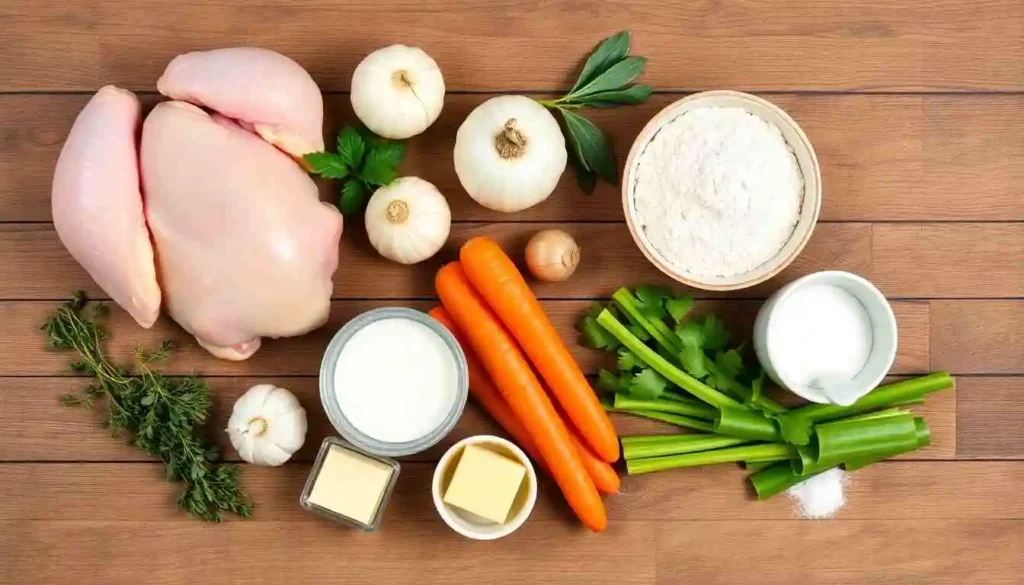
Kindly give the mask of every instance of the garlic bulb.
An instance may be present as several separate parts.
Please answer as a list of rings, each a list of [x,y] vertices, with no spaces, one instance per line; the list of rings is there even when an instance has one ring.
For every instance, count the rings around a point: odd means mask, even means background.
[[[258,465],[275,466],[283,464],[303,445],[307,428],[306,413],[295,397],[288,390],[268,384],[261,384],[252,387],[236,401],[227,428],[231,443],[244,461]]]
[[[450,232],[451,214],[446,199],[433,184],[418,177],[401,177],[376,191],[368,202],[365,213],[365,227],[371,244],[385,258],[403,264],[414,264],[433,256],[444,244]]]
[[[472,111],[458,130],[454,153],[455,170],[462,185],[471,197],[483,206],[497,211],[512,212],[523,210],[543,201],[551,194],[566,166],[567,156],[564,137],[556,120],[548,110],[533,100],[524,96],[500,96],[488,100]]]
[[[575,240],[566,232],[559,230],[542,230],[533,236],[527,244],[525,256],[528,269],[533,276],[543,281],[558,282],[568,279],[574,272],[580,260],[580,249]]]
[[[404,139],[421,133],[435,121],[442,110],[445,88],[443,77],[436,62],[420,48],[401,45],[392,45],[373,52],[363,59],[354,71],[351,86],[351,102],[356,115],[374,133],[389,139]]]

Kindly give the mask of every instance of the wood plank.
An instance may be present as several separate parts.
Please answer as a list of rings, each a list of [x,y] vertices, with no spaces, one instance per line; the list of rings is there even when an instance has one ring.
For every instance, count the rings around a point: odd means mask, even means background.
[[[568,224],[503,223],[499,224],[455,224],[446,246],[434,257],[413,267],[386,261],[371,247],[364,231],[358,228],[349,229],[342,238],[339,269],[334,276],[336,298],[428,298],[434,296],[434,275],[443,263],[455,259],[462,243],[475,235],[488,235],[499,241],[518,262],[530,236],[541,229],[560,228],[572,234],[584,250],[581,264],[571,280],[561,283],[532,283],[538,296],[544,298],[607,298],[621,286],[645,283],[675,284],[647,261],[635,244],[625,223],[582,223]],[[0,225],[0,299],[64,299],[75,290],[83,289],[96,299],[105,297],[84,271],[64,249],[51,226],[31,224]],[[806,249],[778,278],[742,291],[712,295],[701,291],[698,296],[742,296],[763,298],[787,282],[806,274],[825,269],[840,269],[865,274],[870,272],[870,224],[819,224]]]
[[[846,522],[782,522],[760,523],[755,526],[744,520],[688,523],[684,526],[664,522],[658,526],[658,585],[697,583],[712,585],[748,582],[752,570],[779,583],[824,584],[870,583],[874,585],[893,585],[909,583],[927,583],[931,585],[955,585],[973,583],[1017,585],[1024,567],[1024,520],[991,521],[979,520],[938,520],[907,523],[881,519]],[[742,562],[737,562],[738,551],[742,551]]]
[[[722,293],[691,291],[698,297],[716,296],[764,298],[786,283],[811,272],[828,269],[852,271],[872,279],[889,298],[1024,298],[1024,223],[992,224],[965,223],[899,224],[820,223],[803,253],[776,278],[745,290]],[[433,277],[440,265],[455,258],[460,245],[471,236],[489,235],[501,243],[517,261],[530,235],[543,228],[561,228],[574,236],[583,248],[582,262],[573,278],[563,283],[533,283],[539,298],[585,298],[608,297],[620,286],[647,283],[676,284],[643,257],[624,223],[509,223],[487,224],[465,223],[453,225],[451,237],[437,256],[411,267],[386,261],[373,250],[361,229],[348,229],[341,242],[341,265],[335,275],[335,298],[409,298],[433,296]],[[60,299],[77,289],[84,289],[97,298],[105,298],[84,271],[67,253],[49,224],[0,224],[0,299]]]
[[[187,374],[251,376],[256,375],[317,375],[324,350],[336,331],[357,314],[376,307],[401,305],[423,310],[435,305],[434,301],[353,300],[334,302],[328,323],[320,329],[301,337],[265,341],[259,352],[243,363],[216,359],[200,348],[191,337],[165,316],[150,330],[141,329],[120,309],[112,306],[107,327],[113,334],[108,343],[110,358],[119,363],[130,362],[134,346],[156,347],[163,340],[170,339],[178,349],[160,368],[167,373]],[[18,360],[0,360],[0,376],[68,375],[69,354],[49,350],[39,327],[60,304],[56,302],[9,302],[0,302],[0,322],[7,324],[9,335],[0,337],[0,355],[18,355]],[[929,340],[928,307],[927,303],[898,301],[893,304],[900,333],[898,354],[893,373],[911,374],[929,372]],[[599,368],[609,363],[609,355],[584,348],[576,343],[575,322],[591,305],[591,301],[562,301],[541,301],[556,328],[569,345],[586,373],[596,374]],[[710,300],[697,302],[696,314],[712,312],[722,317],[737,340],[750,340],[753,321],[761,303],[756,301]],[[974,367],[984,370],[986,356],[978,355]]]
[[[472,583],[507,582],[517,578],[537,582],[557,573],[566,585],[589,585],[615,573],[616,581],[628,585],[651,584],[655,578],[655,533],[643,522],[620,522],[601,537],[587,538],[581,527],[565,522],[532,522],[502,541],[478,542],[462,538],[437,519],[413,522],[396,514],[388,518],[381,533],[367,534],[313,518],[290,522],[230,522],[216,527],[198,522],[171,523],[156,521],[130,522],[5,522],[0,525],[0,550],[4,550],[4,562],[0,564],[0,581],[22,585],[65,583],[69,575],[84,576],[91,582],[118,585],[225,582],[280,583],[398,583],[449,584],[454,576]]]
[[[1024,297],[1024,223],[993,224],[952,223],[948,224],[873,224],[872,245],[872,280],[888,296],[902,297],[983,298]]]
[[[1006,459],[1024,459],[1024,377],[959,377],[957,381],[957,456],[961,458]]]
[[[1019,486],[1024,477],[1024,462],[922,462],[894,461],[871,466],[850,475],[845,489],[847,503],[836,516],[836,521],[889,519],[894,522],[911,520],[1024,519],[1024,502],[1019,496]],[[0,477],[8,488],[0,502],[0,522],[18,521],[125,522],[196,523],[172,505],[178,486],[162,481],[157,464],[0,464]],[[629,521],[717,521],[734,520],[766,521],[794,519],[793,502],[786,495],[758,502],[746,486],[746,472],[731,464],[697,469],[670,471],[623,479],[623,492],[605,499],[611,527]],[[244,486],[258,506],[252,524],[295,522],[314,527],[324,522],[300,509],[297,501],[311,466],[305,464],[289,464],[276,468],[244,467]],[[429,495],[433,464],[404,463],[393,499],[388,506],[384,530],[390,538],[410,522],[429,522],[437,517]],[[554,483],[543,478],[540,496],[529,523],[575,524]],[[97,508],[94,504],[115,491],[124,505]]]
[[[1024,87],[1024,38],[1018,25],[1024,10],[1016,0],[985,0],[966,4],[957,0],[915,0],[836,3],[817,0],[680,4],[646,0],[623,3],[572,3],[454,0],[425,3],[346,1],[269,1],[256,4],[238,2],[86,0],[42,11],[29,0],[5,1],[0,12],[0,26],[10,35],[0,49],[0,62],[6,63],[0,90],[92,90],[106,83],[149,89],[170,58],[183,51],[254,43],[286,53],[306,67],[325,90],[347,90],[354,65],[370,50],[396,41],[423,47],[441,63],[449,90],[502,90],[571,86],[580,61],[602,37],[626,27],[634,32],[634,53],[651,58],[645,81],[659,88],[829,89],[834,90],[1018,90]],[[381,19],[381,13],[400,11],[401,18]]]
[[[798,120],[814,144],[821,164],[825,194],[821,216],[824,221],[905,220],[1024,220],[1024,198],[1018,197],[1024,174],[1024,95],[914,96],[878,95],[783,94],[766,96]],[[49,221],[52,170],[67,131],[89,95],[0,95],[0,221]],[[402,173],[427,178],[447,195],[456,221],[620,221],[623,215],[618,187],[602,184],[594,196],[583,195],[568,172],[553,195],[544,203],[514,215],[491,212],[471,200],[462,190],[450,161],[457,128],[469,112],[490,95],[450,95],[440,118],[425,134],[411,139]],[[587,112],[608,134],[621,160],[644,124],[660,109],[679,96],[659,94],[642,106],[609,110]],[[326,97],[327,135],[332,137],[339,125],[355,121],[347,95]],[[333,197],[334,185],[324,185],[325,197]],[[158,100],[149,94],[142,99],[148,107]]]
[[[996,301],[932,301],[930,305],[930,345],[931,367],[963,373],[1020,374],[1024,369],[1024,303]]]
[[[93,412],[78,408],[61,408],[58,401],[61,395],[81,390],[86,381],[76,378],[0,378],[0,428],[5,429],[6,439],[0,443],[0,461],[151,461],[146,455],[111,437],[99,424],[106,412],[102,407]],[[214,404],[208,434],[218,445],[228,460],[239,460],[224,431],[235,400],[250,387],[259,383],[274,383],[293,392],[307,412],[308,428],[306,443],[294,457],[296,461],[312,461],[324,436],[337,435],[321,407],[318,379],[313,377],[243,378],[218,378],[209,379]],[[928,420],[933,436],[932,445],[908,456],[913,459],[953,459],[956,455],[957,433],[956,393],[951,390],[930,397],[926,403],[915,409]],[[477,404],[471,403],[453,431],[436,446],[408,460],[437,461],[449,446],[466,437],[481,434],[505,434]],[[675,427],[617,413],[612,417],[619,435],[631,435],[682,432]]]

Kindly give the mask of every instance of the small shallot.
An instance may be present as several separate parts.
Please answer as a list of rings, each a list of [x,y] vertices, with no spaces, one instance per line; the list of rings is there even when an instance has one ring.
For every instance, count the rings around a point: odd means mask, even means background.
[[[580,248],[572,237],[566,232],[559,230],[543,230],[534,235],[530,240],[526,248],[526,264],[531,274],[540,280],[551,282],[559,282],[568,279],[574,272],[580,260]]]

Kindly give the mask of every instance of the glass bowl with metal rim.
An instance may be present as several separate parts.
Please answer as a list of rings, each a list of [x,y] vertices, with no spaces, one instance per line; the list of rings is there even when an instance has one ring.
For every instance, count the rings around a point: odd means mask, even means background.
[[[468,379],[466,359],[462,349],[449,331],[434,319],[419,311],[402,307],[385,307],[371,310],[361,314],[344,325],[333,338],[327,347],[321,364],[319,380],[321,402],[326,413],[333,426],[346,440],[359,449],[371,454],[388,457],[398,457],[414,454],[425,450],[436,444],[453,429],[464,409],[468,395]],[[387,319],[407,319],[424,325],[439,337],[451,353],[456,365],[457,379],[456,395],[451,408],[439,426],[422,436],[405,442],[388,442],[379,440],[358,429],[344,413],[337,398],[335,380],[335,372],[339,358],[345,346],[355,334],[370,324]]]

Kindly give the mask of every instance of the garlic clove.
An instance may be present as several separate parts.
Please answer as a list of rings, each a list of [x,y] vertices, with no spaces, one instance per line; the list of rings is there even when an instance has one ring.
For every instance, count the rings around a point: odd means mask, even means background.
[[[260,445],[259,449],[255,449],[253,455],[252,463],[256,465],[269,466],[278,466],[289,460],[292,452],[272,443],[266,443]]]
[[[443,77],[436,62],[420,48],[401,45],[392,45],[373,52],[361,61],[353,74],[351,90],[351,102],[356,115],[370,130],[383,137],[393,139],[404,139],[421,133],[435,121],[442,111],[445,88]]]
[[[280,465],[289,459],[293,453],[302,447],[307,429],[306,413],[296,398],[285,389],[268,384],[260,384],[252,387],[236,401],[227,428],[231,442],[243,460],[258,465]]]

